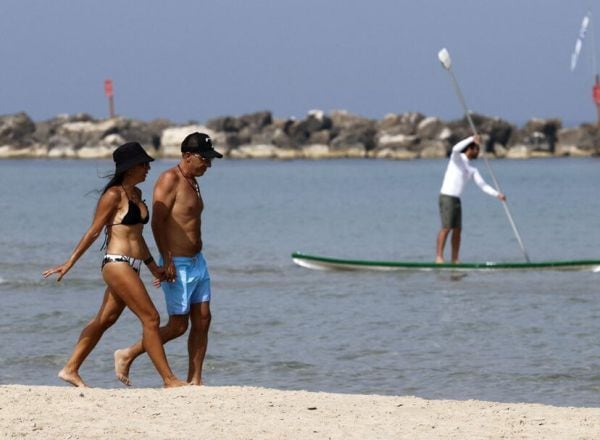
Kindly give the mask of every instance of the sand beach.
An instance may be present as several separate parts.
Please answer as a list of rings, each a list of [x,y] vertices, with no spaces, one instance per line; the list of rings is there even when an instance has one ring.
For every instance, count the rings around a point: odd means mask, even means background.
[[[201,438],[224,439],[510,439],[595,439],[600,437],[600,408],[579,408],[517,403],[499,403],[480,401],[425,400],[417,397],[338,394],[297,391],[284,391],[262,388],[230,386],[217,387],[209,386],[172,389],[105,389],[15,385],[2,385],[0,389],[0,438],[55,439],[184,439]]]

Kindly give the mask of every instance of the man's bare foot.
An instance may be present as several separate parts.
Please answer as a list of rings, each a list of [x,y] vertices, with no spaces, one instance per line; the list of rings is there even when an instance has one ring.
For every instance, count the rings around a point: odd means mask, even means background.
[[[452,264],[460,264],[460,261],[458,260],[454,260],[453,259]]]
[[[127,350],[122,349],[114,351],[114,364],[115,372],[117,379],[127,386],[132,386],[129,378],[129,371],[131,362],[124,353]]]
[[[165,380],[164,385],[165,388],[181,387],[191,385],[188,383],[183,381],[176,378],[172,378],[174,379]]]
[[[202,380],[197,380],[199,381],[193,380],[189,381],[189,384],[195,386],[202,386],[203,384]]]
[[[444,257],[438,257],[440,256],[436,257],[435,262],[436,263],[443,263],[445,262],[443,258]]]
[[[58,374],[59,378],[76,387],[88,387],[83,380],[76,371],[69,371],[64,367]]]

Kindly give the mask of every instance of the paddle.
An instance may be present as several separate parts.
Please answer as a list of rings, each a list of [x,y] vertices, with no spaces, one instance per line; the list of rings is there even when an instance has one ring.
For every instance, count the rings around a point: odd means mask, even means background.
[[[450,54],[445,47],[438,52],[438,58],[442,65],[448,72],[450,76],[456,93],[460,101],[471,129],[474,135],[478,134],[475,126],[473,122],[457,81],[451,67],[451,61]],[[504,209],[522,252],[527,262],[531,262],[515,223],[513,219],[506,201],[502,201]],[[497,191],[502,193],[500,186],[485,154],[483,154],[484,161],[491,176]]]

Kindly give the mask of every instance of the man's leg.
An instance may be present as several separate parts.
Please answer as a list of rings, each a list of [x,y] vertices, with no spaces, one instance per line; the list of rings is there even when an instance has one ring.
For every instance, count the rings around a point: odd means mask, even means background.
[[[439,231],[437,239],[436,258],[436,263],[444,263],[444,249],[447,237],[450,231],[450,228],[443,228]]]
[[[190,318],[191,324],[191,328],[188,341],[189,365],[188,376],[188,382],[194,385],[202,385],[202,373],[203,363],[207,349],[208,337],[208,333],[211,320],[210,302],[204,302],[200,303],[192,304]]]
[[[139,356],[145,352],[141,339],[138,342],[127,348],[117,350],[114,352],[115,370],[116,375],[119,380],[126,385],[131,385],[129,377],[129,370],[134,360]],[[184,334],[187,329],[189,319],[189,315],[172,315],[165,326],[159,328],[159,332],[162,343],[164,344]]]
[[[452,231],[452,236],[451,243],[452,251],[451,249],[452,255],[452,263],[459,263],[459,254],[461,238],[461,228],[453,228]]]

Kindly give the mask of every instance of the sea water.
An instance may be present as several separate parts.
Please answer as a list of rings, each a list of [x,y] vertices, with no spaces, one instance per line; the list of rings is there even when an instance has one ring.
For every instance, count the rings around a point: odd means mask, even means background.
[[[341,258],[416,261],[433,261],[438,224],[437,199],[446,160],[390,161],[350,160],[312,161],[246,161],[218,160],[199,180],[206,206],[203,217],[204,252],[213,278],[212,321],[203,378],[208,385],[241,385],[334,392],[416,396],[438,399],[474,399],[597,407],[600,403],[600,273],[558,271],[470,272],[465,275],[419,271],[387,273],[316,271],[295,266],[289,255],[294,251]],[[100,275],[101,240],[94,244],[60,283],[40,277],[44,269],[64,262],[91,223],[103,176],[113,169],[109,160],[0,160],[0,384],[63,385],[56,375],[65,363],[82,329],[99,308],[105,286]],[[521,161],[490,160],[531,260],[600,259],[599,158],[556,158]],[[461,261],[521,261],[525,260],[500,202],[470,183],[463,197],[463,233]],[[138,319],[126,310],[85,362],[80,373],[92,387],[121,387],[113,373],[113,351],[135,342],[142,335]],[[162,382],[145,354],[132,366],[131,377],[134,386],[157,387]],[[167,357],[174,371],[185,379],[187,368],[186,336],[166,344]],[[160,172],[176,164],[175,160],[157,160],[141,188],[150,203],[152,186]],[[161,291],[152,287],[147,270],[141,274],[164,322],[167,318]],[[144,234],[156,257],[154,241],[148,226]],[[485,178],[492,182],[482,159],[476,163]]]

